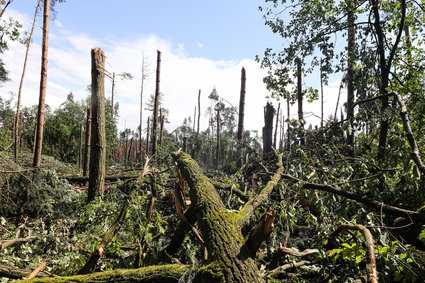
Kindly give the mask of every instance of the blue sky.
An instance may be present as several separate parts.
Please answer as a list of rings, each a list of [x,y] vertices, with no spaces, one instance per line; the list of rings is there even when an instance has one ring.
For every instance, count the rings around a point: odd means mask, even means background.
[[[203,115],[210,104],[207,97],[215,86],[219,94],[234,105],[238,105],[240,89],[240,71],[243,66],[247,70],[246,129],[261,131],[263,124],[263,108],[269,94],[262,82],[265,73],[254,60],[256,54],[261,55],[267,47],[279,47],[282,41],[265,25],[258,7],[263,1],[245,0],[218,1],[170,0],[141,1],[131,0],[114,1],[110,0],[69,0],[56,6],[56,19],[50,25],[48,79],[46,103],[56,109],[65,99],[71,90],[77,99],[86,99],[89,94],[86,89],[90,82],[90,48],[101,47],[107,56],[106,67],[108,71],[117,73],[130,72],[136,78],[131,81],[117,81],[115,101],[120,103],[119,127],[137,129],[139,118],[141,65],[143,54],[149,63],[148,68],[150,75],[145,84],[145,98],[154,92],[156,49],[162,50],[161,90],[164,94],[164,107],[170,110],[170,123],[166,127],[171,131],[180,125],[184,119],[192,115],[197,101],[198,89],[202,90],[201,109]],[[38,17],[38,22],[30,54],[27,73],[24,85],[23,105],[37,104],[40,67],[42,17]],[[24,46],[11,42],[10,48],[2,57],[10,74],[11,81],[5,84],[1,90],[0,95],[7,96],[17,92],[25,50]],[[6,15],[17,19],[24,25],[23,30],[30,30],[36,0],[15,1],[8,8]],[[325,90],[329,97],[335,97],[339,86],[332,82]],[[305,104],[305,111],[320,115],[318,104]],[[334,112],[334,102],[330,99],[325,116]],[[204,114],[201,120],[201,130],[207,127],[207,118]],[[110,81],[106,80],[106,97],[110,97]],[[318,80],[305,81],[307,86],[318,85]],[[292,118],[296,118],[296,112],[292,110]]]
[[[107,0],[69,0],[56,6],[58,13],[56,19],[66,28],[78,33],[86,33],[102,38],[121,36],[128,38],[141,35],[154,34],[175,44],[184,44],[188,54],[193,57],[203,57],[214,60],[241,60],[247,58],[253,58],[257,54],[262,54],[265,48],[278,45],[281,39],[274,35],[264,23],[261,12],[257,8],[263,1],[247,0],[201,0],[156,0],[152,1],[126,0],[117,1]],[[33,13],[33,5],[28,3],[36,1],[15,1],[11,7],[29,15]],[[54,26],[52,32],[57,28]]]

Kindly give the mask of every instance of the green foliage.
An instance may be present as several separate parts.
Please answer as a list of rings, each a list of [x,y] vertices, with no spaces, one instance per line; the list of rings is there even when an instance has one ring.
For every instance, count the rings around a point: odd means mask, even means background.
[[[81,194],[77,191],[65,181],[58,178],[55,172],[49,170],[39,169],[38,170],[12,174],[0,180],[2,204],[0,208],[0,214],[7,217],[25,215],[32,217],[41,217],[45,216],[56,217],[61,217],[69,215],[75,211]]]

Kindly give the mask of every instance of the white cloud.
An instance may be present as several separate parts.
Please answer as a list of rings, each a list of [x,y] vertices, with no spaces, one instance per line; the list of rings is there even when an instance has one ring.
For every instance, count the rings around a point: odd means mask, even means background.
[[[117,74],[127,72],[134,76],[133,80],[117,80],[115,101],[119,101],[119,125],[121,129],[125,126],[135,130],[139,123],[139,114],[142,59],[143,54],[149,63],[148,71],[150,75],[145,82],[144,101],[154,92],[156,60],[156,50],[162,51],[161,72],[161,90],[164,94],[164,107],[169,109],[170,124],[166,126],[171,132],[182,123],[185,117],[191,116],[197,102],[198,90],[201,89],[201,110],[204,114],[210,104],[207,97],[215,86],[219,94],[235,106],[239,105],[241,67],[245,67],[247,79],[246,84],[245,129],[256,130],[260,133],[264,122],[263,109],[267,101],[265,97],[269,94],[262,80],[265,73],[253,59],[238,61],[216,61],[199,57],[191,57],[186,51],[183,44],[178,44],[176,48],[172,43],[153,34],[142,37],[123,38],[117,37],[104,39],[94,38],[86,34],[76,34],[69,31],[62,30],[50,36],[48,79],[46,103],[55,108],[65,100],[68,93],[73,90],[76,99],[84,99],[88,95],[86,88],[90,83],[90,48],[103,47],[106,57],[106,69]],[[40,44],[33,43],[29,59],[22,100],[24,105],[33,105],[38,103],[38,95],[41,51]],[[17,92],[26,47],[17,43],[11,43],[9,51],[5,52],[3,59],[10,74],[11,81],[5,84],[1,90],[1,96],[7,95],[10,91]],[[320,106],[305,103],[305,110],[320,116]],[[325,89],[326,100],[332,100],[339,88],[329,87]],[[111,97],[111,81],[105,79],[105,97]],[[207,127],[207,119],[201,114],[201,130]],[[15,16],[27,23],[29,18],[16,12]],[[325,107],[328,112],[334,108],[334,103],[328,103]],[[296,107],[292,107],[292,114],[296,117]],[[148,114],[144,109],[144,122]],[[202,49],[202,43],[198,42],[198,47]]]
[[[63,28],[63,24],[59,21],[58,20],[54,20],[54,23],[57,27],[62,28]]]
[[[197,47],[201,49],[205,46],[202,45],[204,44],[200,42],[196,42]]]

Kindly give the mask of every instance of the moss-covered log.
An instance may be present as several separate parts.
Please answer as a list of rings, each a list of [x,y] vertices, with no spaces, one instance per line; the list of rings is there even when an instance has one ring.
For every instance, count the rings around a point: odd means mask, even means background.
[[[93,282],[128,282],[151,283],[167,283],[178,282],[185,272],[189,271],[189,266],[173,264],[171,265],[151,266],[137,269],[119,270],[106,271],[84,275],[80,275],[67,277],[56,277],[44,278],[29,280],[21,280],[15,282],[57,282],[55,283],[68,282],[82,283]]]
[[[211,182],[203,173],[199,165],[187,154],[182,152],[172,153],[172,156],[177,163],[190,188],[189,194],[193,205],[197,211],[198,219],[198,224],[204,237],[207,249],[210,256],[210,264],[201,268],[195,278],[196,282],[264,282],[254,260],[250,258],[248,249],[244,247],[244,239],[238,222],[239,218],[237,214],[227,211],[219,195]]]

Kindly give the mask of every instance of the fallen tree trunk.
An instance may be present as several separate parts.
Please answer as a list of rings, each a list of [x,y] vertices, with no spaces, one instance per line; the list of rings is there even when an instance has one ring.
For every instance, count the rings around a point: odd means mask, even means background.
[[[172,265],[151,266],[137,269],[119,270],[106,271],[84,275],[71,276],[67,277],[55,277],[15,281],[18,282],[70,282],[78,283],[97,282],[97,283],[104,282],[128,282],[151,283],[162,283],[166,282],[168,283],[179,282],[180,278],[189,270],[189,266],[185,265],[172,264]]]
[[[12,279],[18,279],[23,278],[31,274],[32,270],[26,269],[22,269],[5,265],[1,265],[0,263],[0,277],[4,277]],[[47,274],[43,272],[39,272],[37,275],[37,277],[44,277],[48,276]]]
[[[189,270],[189,266],[175,264],[173,265],[153,266],[130,270],[120,270],[108,271],[87,275],[80,275],[68,277],[57,277],[45,280],[41,282],[173,282],[216,283],[220,282],[233,283],[241,283],[250,282],[261,283],[265,282],[263,275],[259,270],[254,258],[256,250],[264,239],[268,236],[272,228],[273,213],[269,213],[260,224],[255,226],[251,235],[256,234],[254,241],[246,241],[241,231],[243,226],[253,218],[253,210],[267,200],[272,189],[279,180],[283,170],[280,162],[278,171],[267,185],[263,188],[258,197],[245,204],[240,212],[232,212],[227,210],[213,184],[203,173],[200,167],[188,154],[181,152],[175,152],[172,156],[189,186],[189,192],[191,204],[183,216],[187,217],[185,225],[179,225],[178,234],[174,239],[176,244],[181,243],[184,230],[189,228],[197,222],[208,253],[208,259],[199,261],[200,266]],[[167,248],[164,252],[175,252],[174,249]],[[258,227],[264,227],[263,231]]]

